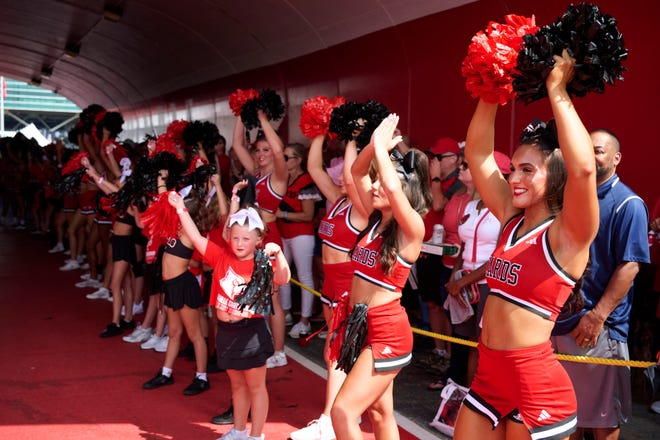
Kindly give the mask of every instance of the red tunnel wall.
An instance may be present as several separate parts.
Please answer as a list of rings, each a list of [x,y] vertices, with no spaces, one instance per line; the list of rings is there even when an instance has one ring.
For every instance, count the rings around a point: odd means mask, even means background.
[[[439,136],[450,136],[463,141],[471,114],[476,103],[465,90],[460,67],[472,35],[492,21],[502,22],[505,14],[535,15],[538,25],[550,23],[564,11],[570,2],[563,0],[547,0],[543,2],[483,0],[381,31],[299,58],[188,88],[144,103],[139,111],[125,114],[128,124],[127,135],[141,136],[153,129],[160,133],[173,118],[209,119],[217,123],[221,132],[230,140],[233,121],[226,99],[235,88],[272,88],[277,90],[287,102],[286,134],[291,141],[303,139],[297,127],[300,106],[305,99],[320,94],[331,96],[340,95],[352,100],[378,99],[401,116],[400,129],[411,137],[413,144],[425,149]],[[615,132],[621,138],[623,158],[618,170],[623,180],[652,205],[659,194],[652,152],[657,146],[656,124],[660,124],[658,105],[660,101],[657,78],[660,52],[656,46],[657,19],[660,15],[660,2],[652,0],[606,0],[596,2],[604,12],[617,18],[629,52],[625,81],[607,88],[605,94],[574,99],[587,128],[605,127]],[[521,129],[534,117],[551,117],[546,100],[526,106],[521,104],[503,106],[499,112],[496,138],[498,149],[510,152]]]

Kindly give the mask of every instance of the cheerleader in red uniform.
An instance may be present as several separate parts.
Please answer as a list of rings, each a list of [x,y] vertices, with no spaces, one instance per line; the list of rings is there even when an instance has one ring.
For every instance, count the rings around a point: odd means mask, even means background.
[[[313,138],[308,156],[307,168],[318,188],[322,192],[331,208],[327,211],[318,228],[319,237],[322,241],[322,257],[324,278],[321,301],[329,335],[334,333],[332,314],[341,299],[341,295],[347,295],[350,290],[353,277],[349,252],[355,244],[358,235],[367,225],[368,215],[355,189],[350,169],[357,156],[357,146],[354,140],[347,142],[343,161],[336,184],[330,173],[323,168],[323,151],[324,136],[320,135]],[[325,403],[321,416],[303,428],[290,434],[291,440],[300,440],[312,438],[321,439],[335,438],[330,415],[332,404],[347,374],[336,368],[337,362],[330,359],[329,352],[330,337],[327,337],[324,352],[324,356],[328,372]]]
[[[352,269],[354,273],[350,295],[351,313],[345,323],[344,338],[337,364],[348,373],[330,411],[337,440],[362,437],[357,418],[366,410],[371,418],[376,438],[398,438],[398,428],[393,413],[393,381],[399,371],[411,361],[413,338],[407,315],[400,302],[401,293],[413,262],[419,257],[424,233],[423,217],[431,203],[427,158],[421,151],[413,149],[403,157],[396,150],[390,158],[390,152],[401,139],[392,137],[398,121],[398,115],[389,115],[374,132],[371,143],[361,151],[352,167],[352,172],[359,198],[370,214],[368,225],[359,235],[357,244],[351,251]],[[374,159],[378,175],[372,180],[369,167]]]
[[[466,155],[477,188],[487,206],[503,225],[500,240],[487,266],[486,276],[491,292],[486,301],[482,323],[477,371],[456,422],[454,439],[524,438],[555,439],[567,438],[575,430],[577,405],[571,381],[554,354],[549,340],[556,318],[569,296],[579,294],[574,287],[584,270],[589,256],[589,247],[598,230],[599,214],[596,187],[596,166],[590,137],[572,103],[566,88],[574,74],[574,62],[564,49],[563,57],[554,56],[555,64],[546,81],[549,102],[556,122],[557,136],[543,123],[532,123],[523,132],[520,145],[512,157],[512,171],[507,181],[499,170],[494,157],[494,127],[497,105],[480,100],[467,132]]]

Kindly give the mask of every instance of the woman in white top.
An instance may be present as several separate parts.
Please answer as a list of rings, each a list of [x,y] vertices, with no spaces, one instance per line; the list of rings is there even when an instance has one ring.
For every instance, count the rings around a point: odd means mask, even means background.
[[[458,233],[462,244],[460,256],[457,260],[450,279],[446,286],[448,293],[458,300],[462,307],[471,307],[473,315],[465,321],[455,326],[454,331],[455,336],[476,341],[479,337],[481,317],[489,289],[485,279],[486,264],[497,244],[501,226],[499,221],[484,204],[476,190],[467,161],[463,161],[460,167],[459,179],[473,195],[472,200],[467,203],[462,217],[459,221]],[[446,375],[459,383],[469,387],[476,370],[478,350],[462,345],[453,348],[450,366]],[[506,177],[510,172],[510,158],[503,153],[494,152],[496,161],[502,174]],[[464,292],[471,290],[480,297],[471,304],[465,300]]]

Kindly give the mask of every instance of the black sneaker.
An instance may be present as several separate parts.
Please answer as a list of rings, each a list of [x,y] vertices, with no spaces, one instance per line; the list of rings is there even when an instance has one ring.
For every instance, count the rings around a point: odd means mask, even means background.
[[[221,414],[216,416],[211,419],[211,423],[218,425],[229,425],[234,423],[233,405],[229,405],[231,406],[226,411]]]
[[[120,327],[125,330],[131,330],[135,329],[136,325],[134,320],[127,321],[123,319],[121,319],[120,322]]]
[[[117,336],[121,334],[122,334],[122,330],[120,326],[114,323],[110,323],[100,334],[99,336],[102,338],[107,338]]]
[[[188,387],[183,390],[183,394],[188,396],[192,396],[197,395],[201,393],[210,389],[210,385],[208,381],[203,380],[196,377]]]
[[[169,377],[162,374],[162,371],[159,371],[153,378],[143,384],[143,389],[155,389],[165,385],[169,385],[174,384],[173,375],[169,376]]]
[[[213,374],[226,371],[226,370],[219,368],[217,362],[216,353],[212,353],[214,354],[208,356],[207,363],[206,373],[209,374]]]

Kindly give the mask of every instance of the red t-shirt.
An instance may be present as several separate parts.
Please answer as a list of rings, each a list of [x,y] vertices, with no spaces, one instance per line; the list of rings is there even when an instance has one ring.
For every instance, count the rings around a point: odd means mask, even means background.
[[[234,316],[240,316],[246,318],[259,317],[246,309],[240,311],[237,304],[233,299],[242,293],[251,278],[254,267],[254,260],[250,259],[242,261],[237,259],[228,247],[219,246],[213,242],[209,240],[204,258],[213,269],[213,278],[210,297],[209,304],[220,310],[224,311]],[[275,263],[271,260],[274,268]]]

